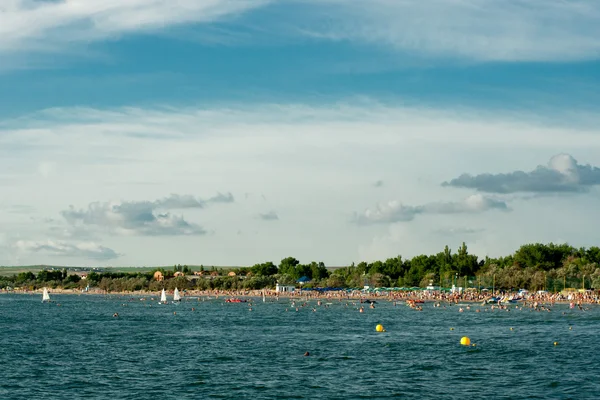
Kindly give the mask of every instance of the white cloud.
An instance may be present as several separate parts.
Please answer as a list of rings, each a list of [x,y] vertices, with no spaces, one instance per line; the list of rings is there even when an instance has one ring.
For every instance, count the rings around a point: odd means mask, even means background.
[[[195,223],[186,221],[182,216],[175,215],[168,211],[162,213],[161,210],[172,209],[183,209],[204,208],[210,203],[233,202],[233,197],[230,193],[226,195],[220,194],[208,200],[203,200],[190,195],[181,195],[173,194],[168,197],[151,202],[147,201],[94,202],[90,204],[86,210],[78,210],[71,206],[66,210],[60,211],[63,218],[70,224],[76,227],[90,227],[104,229],[113,234],[153,236],[202,235],[208,233],[202,227]]]
[[[491,210],[497,210],[508,211],[509,209],[505,202],[477,194],[472,195],[461,201],[455,202],[434,202],[416,206],[404,205],[396,200],[377,205],[375,209],[367,209],[361,213],[356,213],[354,220],[357,224],[361,225],[378,224],[382,223],[386,224],[400,222],[412,221],[417,215],[432,214],[452,214],[479,213]]]
[[[600,56],[600,3],[594,1],[498,0],[425,0],[421,1],[397,0],[348,1],[343,0],[314,0],[307,2],[316,9],[307,19],[303,31],[316,37],[337,40],[363,41],[371,44],[388,46],[401,51],[409,51],[419,54],[487,61],[528,61],[596,59]]]
[[[24,47],[37,50],[45,51],[66,46],[75,42],[86,42],[105,39],[113,39],[127,33],[150,32],[166,28],[171,25],[190,23],[204,23],[216,21],[229,16],[234,16],[267,3],[263,0],[179,0],[175,1],[165,0],[74,0],[52,1],[14,0],[3,0],[0,4],[2,19],[0,26],[0,50],[17,50]]]
[[[418,221],[385,225],[385,230],[375,232],[372,237],[359,245],[358,259],[366,261],[378,260],[399,255],[408,258],[421,254],[434,254],[443,250],[447,244],[454,252],[462,242],[466,242],[470,253],[482,259],[486,256],[495,257],[505,256],[517,250],[521,245],[529,243],[562,243],[567,242],[574,246],[590,247],[596,245],[590,234],[595,231],[596,218],[600,218],[600,212],[593,206],[598,202],[595,196],[546,198],[542,201],[532,202],[524,200],[515,200],[513,212],[494,216],[490,214],[478,215],[462,215],[456,218],[449,218],[445,216],[424,216]],[[590,211],[594,217],[589,216]]]
[[[268,221],[275,221],[279,220],[278,214],[274,211],[268,211],[270,212],[263,213],[259,213],[258,216],[261,220]]]
[[[245,42],[272,40],[293,40],[306,37],[321,40],[352,41],[420,55],[481,61],[544,61],[597,59],[600,55],[600,4],[596,1],[498,0],[423,0],[418,2],[406,0],[297,0],[293,1],[243,0],[83,0],[54,1],[4,0],[0,5],[3,12],[0,27],[0,52],[34,51],[38,52],[65,51],[75,44],[114,39],[127,34],[169,32],[169,28],[193,23],[208,24],[238,16],[252,10],[266,7],[269,13],[258,22],[248,19],[238,25]],[[237,36],[234,27],[223,32],[224,40],[235,40]],[[218,32],[208,31],[200,34],[200,39],[214,41]]]
[[[29,241],[19,240],[13,244],[14,249],[23,254],[34,253],[42,253],[48,256],[83,258],[101,261],[116,259],[119,255],[113,250],[93,242],[70,243],[63,241],[54,241],[50,240],[44,241]]]
[[[193,264],[246,265],[293,255],[303,260],[319,259],[335,266],[356,261],[360,252],[384,257],[399,252],[397,242],[388,238],[386,224],[357,227],[348,222],[348,216],[362,207],[395,198],[421,209],[417,219],[392,226],[420,239],[415,248],[434,253],[447,241],[461,242],[465,234],[483,251],[498,255],[519,241],[563,238],[584,246],[594,232],[594,191],[572,198],[541,198],[533,208],[515,198],[510,198],[511,213],[481,212],[495,207],[488,197],[463,192],[439,184],[466,171],[523,171],[554,154],[565,152],[592,165],[600,165],[600,136],[591,124],[556,124],[526,115],[384,105],[366,100],[317,105],[295,104],[262,104],[207,108],[180,108],[52,109],[0,123],[0,170],[8,183],[2,185],[2,205],[28,205],[37,219],[56,218],[70,203],[78,206],[66,211],[67,218],[47,224],[32,223],[28,214],[0,211],[0,225],[11,235],[5,240],[41,243],[92,241],[122,254],[117,261],[122,265],[167,265],[175,262]],[[45,178],[38,173],[38,160],[60,160],[60,169]],[[44,252],[19,253],[21,263],[45,263]],[[58,262],[89,263],[86,253],[67,257],[66,253],[52,258]],[[485,230],[478,235],[457,229],[451,238],[434,231],[466,226]],[[272,209],[285,216],[276,223],[266,223],[256,216]],[[560,233],[539,221],[553,220],[556,209],[561,209]],[[552,164],[562,171],[568,171],[565,161]],[[237,196],[253,193],[234,203],[229,191]],[[12,262],[9,257],[0,252],[0,264]],[[373,250],[374,238],[381,238],[378,251]],[[555,118],[577,121],[566,113]],[[386,184],[373,189],[376,178]],[[201,199],[184,193],[205,193]],[[157,236],[157,232],[180,234]],[[195,235],[205,230],[213,234]]]
[[[580,165],[570,154],[558,154],[550,158],[547,166],[540,165],[530,172],[518,171],[508,173],[492,174],[486,173],[474,176],[468,174],[464,174],[441,185],[473,189],[484,192],[495,193],[514,193],[518,192],[541,193],[584,192],[595,186],[600,186],[600,168],[590,165]]]
[[[226,194],[220,193],[206,200],[190,195],[185,195],[171,194],[170,196],[154,201],[151,205],[157,208],[170,209],[204,208],[212,203],[230,203],[234,202],[234,196],[230,192]]]

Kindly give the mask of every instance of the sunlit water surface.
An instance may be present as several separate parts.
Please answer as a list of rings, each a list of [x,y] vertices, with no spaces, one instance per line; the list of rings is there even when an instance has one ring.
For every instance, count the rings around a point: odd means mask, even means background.
[[[248,303],[226,304],[221,300],[187,299],[180,304],[158,305],[156,300],[111,296],[52,296],[54,303],[42,304],[40,295],[1,295],[0,302],[0,399],[190,399],[213,398],[240,399],[383,399],[387,398],[428,399],[488,398],[493,399],[600,399],[600,308],[592,306],[588,311],[571,310],[565,305],[556,305],[550,313],[513,310],[475,313],[476,306],[461,314],[456,306],[438,309],[426,303],[421,313],[399,303],[380,302],[376,308],[359,313],[355,304],[335,301],[327,307],[311,302],[296,313],[289,300],[255,300],[250,311]],[[461,336],[468,336],[476,346],[466,347],[459,344]],[[375,332],[376,324],[382,324],[387,332]]]

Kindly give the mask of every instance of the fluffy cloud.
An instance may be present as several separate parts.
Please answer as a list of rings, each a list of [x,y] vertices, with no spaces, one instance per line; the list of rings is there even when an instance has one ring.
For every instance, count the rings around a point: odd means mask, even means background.
[[[26,241],[20,240],[13,243],[13,248],[20,252],[27,253],[42,253],[53,256],[71,257],[91,259],[100,261],[116,259],[120,256],[114,250],[100,245],[93,242],[71,243],[63,241],[54,241],[50,240],[44,241]]]
[[[404,205],[397,201],[391,201],[387,203],[377,205],[375,209],[367,209],[362,213],[356,213],[354,220],[357,224],[364,225],[385,223],[386,224],[390,223],[412,221],[417,215],[426,214],[450,214],[473,213],[479,213],[495,209],[504,211],[508,211],[508,206],[502,201],[493,199],[479,195],[472,195],[459,202],[438,202],[415,206]]]
[[[474,254],[482,258],[489,254],[489,244],[500,239],[493,234],[477,229],[448,227],[432,231],[426,224],[409,224],[395,223],[386,227],[387,229],[360,246],[358,260],[370,262],[400,255],[404,258],[411,258],[423,254],[433,254],[443,251],[447,244],[453,252],[465,241],[470,254]],[[502,243],[503,249],[497,255],[503,255],[515,250],[513,240],[507,247]]]
[[[208,199],[207,203],[231,203],[235,201],[234,197],[233,197],[232,193],[228,192],[227,194],[218,193],[217,195],[212,197]]]
[[[235,199],[231,193],[224,194],[218,193],[217,195],[205,200],[189,195],[184,195],[172,194],[165,198],[157,200],[152,203],[156,208],[173,209],[203,208],[211,203],[232,203]]]
[[[187,221],[181,216],[175,215],[169,212],[159,212],[163,209],[178,209],[201,208],[212,202],[221,203],[234,201],[233,196],[229,193],[226,195],[220,194],[207,200],[203,200],[190,195],[181,195],[173,194],[168,197],[151,202],[147,201],[117,202],[95,202],[90,204],[86,210],[81,209],[77,210],[72,206],[65,210],[60,213],[68,223],[74,226],[88,226],[101,228],[116,234],[151,236],[194,235],[202,235],[207,233],[201,226]]]
[[[259,213],[258,216],[261,220],[268,221],[274,221],[279,220],[278,214],[274,211],[269,211],[271,212],[263,213]]]
[[[387,242],[373,256],[382,257],[410,251],[438,251],[452,239],[432,232],[441,226],[485,227],[486,231],[470,237],[479,241],[481,254],[501,255],[527,241],[564,239],[578,245],[589,245],[597,218],[594,196],[551,196],[535,203],[511,199],[511,212],[475,212],[486,207],[485,196],[474,197],[471,203],[453,197],[438,183],[485,165],[491,171],[510,171],[516,168],[511,160],[534,160],[560,150],[599,166],[600,140],[595,124],[580,123],[597,117],[592,114],[580,119],[561,113],[562,125],[521,114],[487,113],[471,109],[439,109],[378,103],[363,99],[351,99],[333,104],[230,104],[226,107],[121,108],[103,109],[78,108],[54,109],[0,122],[0,175],[15,183],[1,186],[3,205],[24,204],[34,207],[29,213],[17,214],[0,209],[0,225],[8,232],[7,243],[19,240],[93,241],[123,253],[118,265],[167,265],[178,262],[224,265],[244,265],[293,255],[301,259],[322,259],[329,265],[343,265],[357,260],[359,248],[390,227],[379,223],[368,229],[348,229],[348,214],[384,199],[402,199],[409,211],[399,215],[415,217],[419,223],[397,223],[415,240],[407,243]],[[197,223],[215,235],[141,236],[137,231],[155,231],[161,218],[170,230],[182,231],[168,219],[158,217],[165,214],[184,214],[185,223]],[[47,259],[39,252],[17,260],[0,251],[0,264],[42,264]],[[60,165],[53,174],[43,178],[37,168],[40,159]],[[234,206],[218,203],[234,199],[223,188],[224,182],[233,193],[253,193]],[[258,213],[271,210],[286,216],[274,223],[259,220]],[[63,209],[72,222],[62,217],[51,223],[31,223],[30,214],[40,220],[57,215]],[[98,199],[148,199],[148,202],[97,203]],[[56,262],[86,264],[85,259],[55,257]],[[223,195],[195,197],[182,195],[198,191]],[[558,209],[561,223],[544,221]],[[413,230],[424,230],[417,244]],[[144,139],[144,131],[163,135]],[[386,182],[382,187],[372,188],[376,179]],[[455,245],[465,238],[457,233]],[[94,238],[80,236],[88,230]],[[464,210],[463,214],[439,214]],[[77,207],[64,210],[69,203]]]
[[[493,193],[515,193],[519,192],[542,193],[581,192],[587,191],[591,186],[600,185],[600,168],[589,165],[580,165],[570,154],[559,154],[552,157],[546,166],[539,166],[530,172],[518,171],[509,173],[491,174],[487,173],[476,175],[464,174],[448,182],[441,183],[445,186],[474,189],[484,192]]]

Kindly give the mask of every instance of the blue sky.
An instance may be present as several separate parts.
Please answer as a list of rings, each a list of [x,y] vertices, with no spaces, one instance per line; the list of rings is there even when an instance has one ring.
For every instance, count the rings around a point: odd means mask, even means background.
[[[60,53],[46,56],[41,68],[14,68],[0,74],[2,117],[13,117],[44,108],[85,105],[99,107],[110,107],[134,104],[178,103],[182,104],[224,102],[236,100],[327,102],[337,98],[357,95],[438,105],[448,104],[495,108],[526,108],[539,111],[587,108],[597,111],[600,98],[600,62],[595,60],[536,62],[475,62],[471,60],[452,60],[398,53],[364,44],[338,43],[304,40],[299,43],[263,45],[257,44],[219,45],[191,42],[179,37],[135,36],[114,42],[93,44],[95,56],[68,56],[65,61]]]
[[[432,0],[424,2],[328,0],[265,1],[221,0],[167,2],[161,0],[108,2],[0,0],[3,24],[0,28],[0,181],[4,194],[0,206],[1,264],[46,263],[128,265],[184,263],[247,264],[294,255],[304,260],[322,259],[331,265],[427,252],[466,241],[480,256],[504,254],[529,241],[569,241],[576,245],[592,245],[589,213],[596,213],[600,137],[597,128],[600,99],[600,5],[593,1],[550,1]],[[172,251],[146,251],[159,245]],[[515,171],[530,173],[524,181]],[[521,225],[518,236],[509,232]],[[324,222],[329,228],[314,232]]]

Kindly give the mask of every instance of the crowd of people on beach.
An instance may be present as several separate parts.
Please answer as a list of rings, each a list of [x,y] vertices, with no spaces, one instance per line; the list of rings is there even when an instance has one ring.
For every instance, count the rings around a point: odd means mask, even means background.
[[[557,303],[569,303],[571,308],[583,308],[583,304],[600,304],[600,292],[594,291],[550,292],[540,291],[536,292],[472,291],[460,291],[449,292],[430,290],[404,291],[380,291],[346,290],[319,291],[307,289],[297,289],[291,292],[278,292],[268,289],[261,290],[207,290],[203,291],[195,290],[183,290],[184,297],[201,297],[227,300],[257,297],[266,297],[280,299],[328,300],[367,302],[372,309],[374,305],[369,299],[397,303],[402,302],[417,310],[421,310],[424,303],[434,303],[434,306],[456,305],[460,303],[477,303],[488,304],[501,309],[509,305],[514,304],[536,308],[551,306]],[[110,293],[110,294],[133,295],[147,295],[152,293],[141,291],[140,292],[118,293]],[[62,290],[53,290],[54,293],[71,294],[82,293]],[[103,291],[91,290],[85,294],[109,294]],[[19,291],[24,294],[29,291]]]
[[[349,300],[372,299],[377,299],[393,301],[407,301],[448,302],[452,303],[465,302],[482,302],[494,298],[509,300],[516,300],[549,304],[572,302],[585,304],[600,304],[600,293],[591,291],[562,293],[536,292],[522,294],[507,292],[481,292],[471,291],[463,292],[419,291],[408,291],[404,292],[394,291],[365,292],[361,290],[347,291],[330,291],[326,292],[309,290],[297,290],[293,292],[276,292],[272,290],[259,290],[255,291],[247,290],[240,291],[210,290],[208,291],[187,291],[192,296],[216,296],[228,298],[249,297],[259,297],[263,295],[270,297],[300,297],[310,299],[345,299]]]

